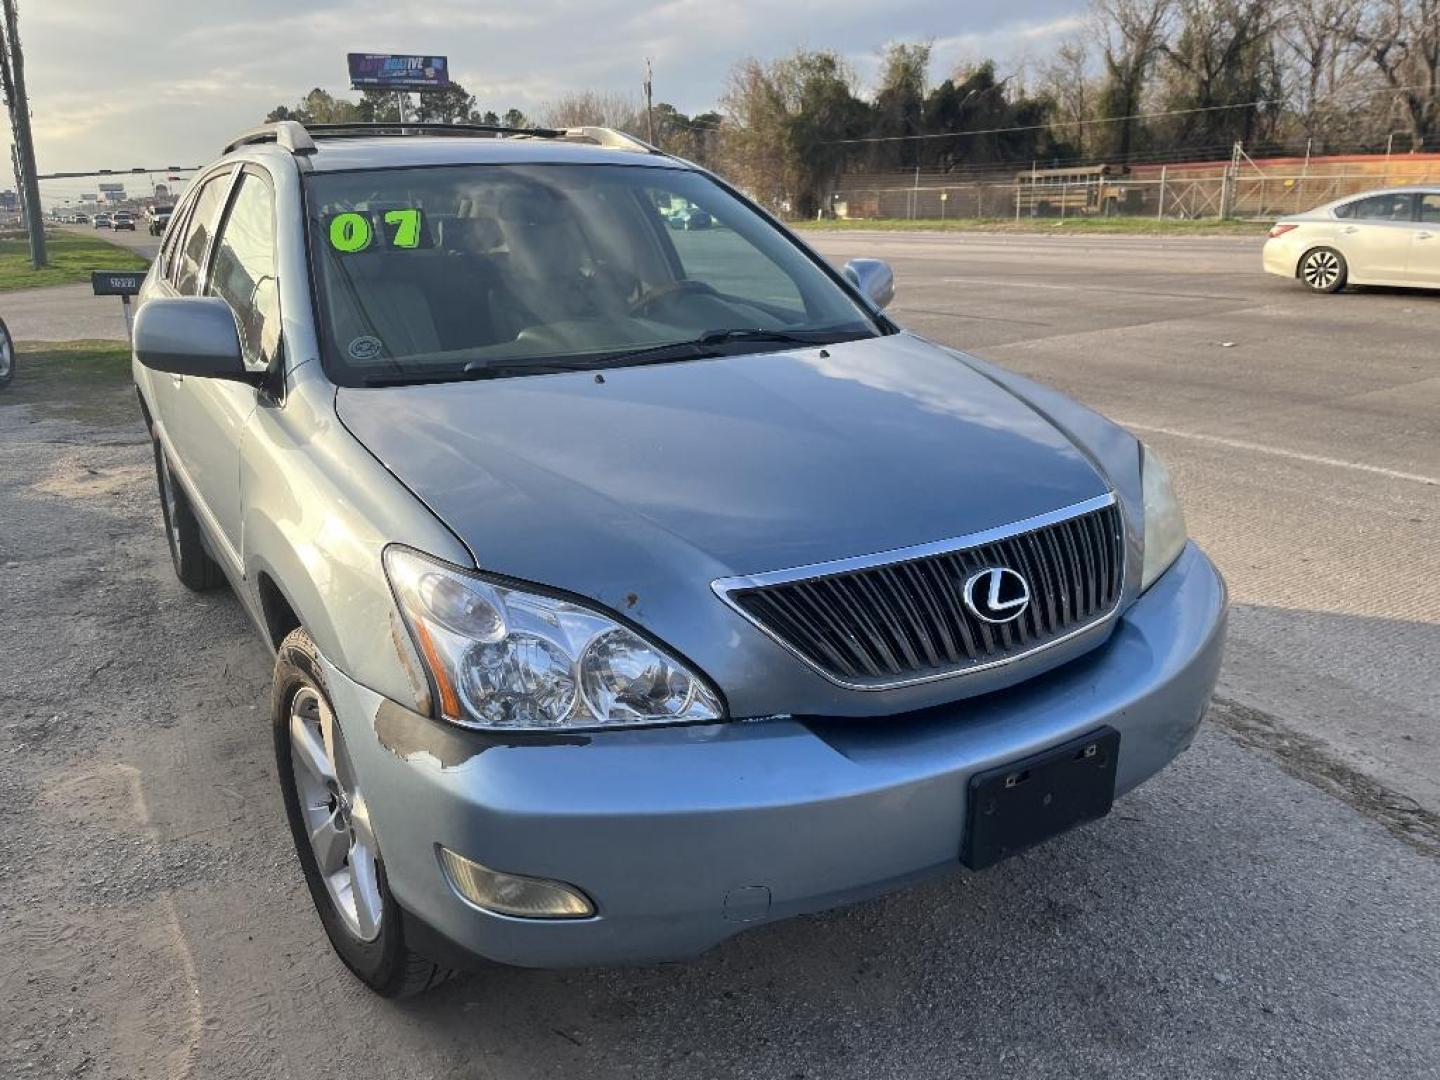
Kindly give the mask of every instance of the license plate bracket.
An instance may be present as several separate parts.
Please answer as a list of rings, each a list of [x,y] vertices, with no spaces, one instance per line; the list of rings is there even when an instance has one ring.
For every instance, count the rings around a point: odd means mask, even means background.
[[[1107,725],[1046,751],[973,775],[969,782],[965,836],[960,861],[972,869],[982,869],[1082,823],[1106,816],[1113,805],[1120,733]]]

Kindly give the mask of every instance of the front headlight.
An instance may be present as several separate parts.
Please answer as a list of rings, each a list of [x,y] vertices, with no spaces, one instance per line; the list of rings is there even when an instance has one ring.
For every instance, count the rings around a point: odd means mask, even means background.
[[[1147,589],[1179,556],[1187,541],[1187,530],[1182,509],[1175,495],[1168,472],[1162,462],[1149,448],[1142,445],[1142,483],[1145,526],[1141,590]]]
[[[600,728],[722,719],[724,712],[714,692],[683,663],[612,618],[575,602],[530,592],[468,572],[402,547],[391,546],[384,552],[384,566],[398,605],[433,684],[440,716],[465,726],[513,731]]]

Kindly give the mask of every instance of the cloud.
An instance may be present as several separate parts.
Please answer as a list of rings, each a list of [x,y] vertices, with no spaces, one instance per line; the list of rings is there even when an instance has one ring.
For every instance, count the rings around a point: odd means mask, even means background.
[[[863,78],[870,76],[879,48],[889,40],[936,39],[934,75],[941,78],[960,56],[995,55],[1003,67],[1020,62],[1026,49],[1048,52],[1055,40],[1079,26],[1085,0],[897,0],[881,6],[870,0],[805,0],[784,4],[754,0],[667,0],[655,6],[629,0],[432,0],[420,5],[383,0],[126,0],[46,0],[21,9],[34,132],[42,172],[197,163],[212,159],[227,136],[260,121],[275,104],[295,102],[313,86],[347,94],[344,53],[352,50],[445,53],[458,77],[486,108],[533,110],[571,89],[593,89],[639,95],[645,58],[654,62],[656,97],[690,113],[714,106],[731,64],[747,55],[770,59],[798,46],[834,49],[852,58]]]

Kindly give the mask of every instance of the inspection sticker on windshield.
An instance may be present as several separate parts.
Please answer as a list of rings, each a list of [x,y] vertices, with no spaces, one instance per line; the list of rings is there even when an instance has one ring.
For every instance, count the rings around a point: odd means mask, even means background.
[[[420,208],[394,208],[385,210],[346,211],[330,215],[324,220],[324,231],[330,245],[334,250],[346,254],[362,252],[372,248],[413,249],[433,246],[427,223]]]
[[[347,351],[354,360],[363,361],[374,359],[381,355],[384,348],[383,344],[378,338],[366,335],[355,338],[348,344]]]

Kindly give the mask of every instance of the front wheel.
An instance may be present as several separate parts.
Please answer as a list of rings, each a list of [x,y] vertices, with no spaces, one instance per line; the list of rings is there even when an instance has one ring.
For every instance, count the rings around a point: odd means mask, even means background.
[[[293,839],[306,884],[331,944],[342,962],[373,991],[387,998],[417,994],[445,980],[452,973],[411,951],[405,943],[401,914],[390,892],[365,796],[345,747],[343,734],[330,703],[314,642],[303,628],[291,632],[279,646],[274,675],[272,713],[278,773]]]
[[[1344,256],[1334,249],[1324,247],[1313,249],[1305,254],[1300,261],[1297,276],[1312,291],[1323,293],[1334,293],[1343,289],[1347,281],[1348,269]]]

